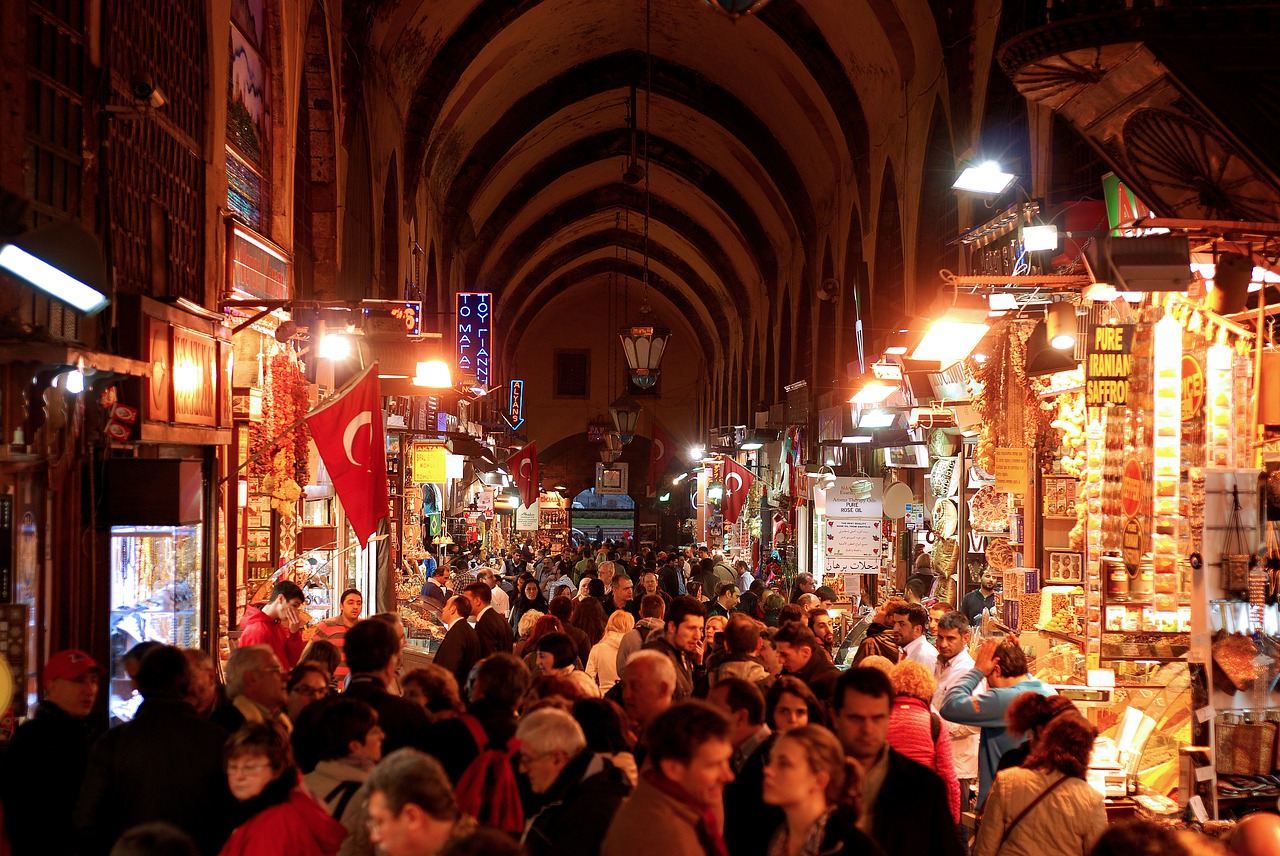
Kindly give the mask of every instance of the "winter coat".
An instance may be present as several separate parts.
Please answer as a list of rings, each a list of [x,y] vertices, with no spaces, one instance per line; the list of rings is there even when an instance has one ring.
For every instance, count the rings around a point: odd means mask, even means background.
[[[673,703],[678,703],[686,701],[692,697],[694,686],[694,666],[685,653],[673,646],[664,633],[653,632],[643,646],[644,650],[656,650],[669,657],[675,667],[676,675],[676,686],[673,693]]]
[[[801,669],[791,674],[803,681],[814,693],[821,702],[828,704],[832,701],[835,685],[840,673],[839,669],[835,666],[830,655],[822,647],[814,650],[808,663]]]
[[[271,806],[256,814],[234,831],[218,856],[332,856],[337,853],[346,835],[346,828],[328,815],[324,808],[304,787],[294,787],[284,802]]]
[[[710,687],[727,678],[736,678],[745,680],[759,687],[770,679],[768,671],[760,661],[749,655],[738,656],[732,654],[721,662],[714,671],[710,670],[708,675]]]
[[[998,846],[1006,827],[1038,796],[1062,777],[1060,773],[1050,773],[1024,768],[1013,768],[1001,772],[997,777],[986,802],[973,851],[975,856],[1048,856],[1086,856],[1108,825],[1103,796],[1082,779],[1072,777],[1056,788],[1029,812],[1013,829],[1003,847]]]
[[[945,786],[937,774],[888,747],[888,772],[875,798],[871,814],[871,835],[884,852],[890,856],[910,854],[928,854],[932,856],[959,856],[963,853],[955,823],[951,817]]]
[[[750,754],[736,771],[734,780],[725,786],[723,797],[725,816],[725,839],[731,856],[766,856],[773,834],[786,820],[781,808],[763,803],[763,787],[764,769],[773,746],[777,739],[777,734],[771,734]]]
[[[953,820],[958,823],[960,818],[960,799],[959,786],[952,759],[949,731],[945,724],[921,699],[901,695],[894,699],[887,735],[888,744],[898,752],[938,773],[946,785]]]
[[[305,644],[300,632],[290,632],[279,620],[270,617],[257,607],[249,605],[240,621],[241,632],[237,646],[267,645],[273,650],[282,667],[286,672],[293,668],[297,663]]]
[[[698,825],[701,818],[695,809],[662,792],[642,777],[634,793],[616,812],[600,847],[599,856],[636,856],[640,854],[670,854],[674,856],[701,856],[707,852],[699,836]]]
[[[864,639],[860,644],[850,666],[856,668],[867,656],[884,656],[893,663],[899,662],[901,655],[900,649],[890,628],[874,622],[869,625]]]
[[[856,813],[846,808],[834,808],[825,816],[822,839],[815,848],[808,849],[803,847],[800,851],[800,856],[885,856],[880,847],[858,827],[858,818]],[[768,849],[770,855],[786,853],[783,830],[779,830],[775,833],[773,842]]]
[[[624,634],[616,631],[610,631],[605,633],[600,642],[591,648],[585,671],[588,677],[596,681],[602,694],[608,691],[619,679],[619,671],[617,667],[617,657],[619,646]]]
[[[362,701],[370,705],[377,712],[379,725],[386,734],[383,744],[383,754],[388,754],[396,749],[408,746],[426,751],[431,747],[425,740],[425,732],[430,723],[427,715],[419,705],[388,692],[381,678],[373,675],[362,674],[353,676],[343,697]]]
[[[342,760],[319,760],[315,769],[304,776],[303,780],[310,793],[323,804],[330,815],[349,828],[359,812],[360,798],[355,794],[368,776],[368,770]],[[335,814],[339,807],[343,811]]]
[[[52,830],[71,830],[73,812],[84,775],[94,734],[87,718],[74,717],[48,700],[40,703],[32,716],[17,729],[4,756],[0,786],[12,856],[57,856],[75,853],[74,840],[70,835],[49,835]]]
[[[228,734],[223,728],[201,717],[189,703],[180,698],[147,697],[132,720],[105,733],[93,746],[74,818],[84,856],[105,855],[122,832],[139,824],[155,821],[167,821],[189,833],[203,856],[216,855],[234,824],[230,819],[233,802],[228,789],[222,754]]]
[[[569,762],[542,798],[540,807],[529,814],[521,842],[529,856],[593,856],[599,852],[600,845],[618,808],[632,791],[632,787],[624,772],[601,756],[586,749]]]

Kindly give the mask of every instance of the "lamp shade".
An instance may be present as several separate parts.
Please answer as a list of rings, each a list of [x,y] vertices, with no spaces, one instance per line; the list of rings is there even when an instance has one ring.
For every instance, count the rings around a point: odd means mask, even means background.
[[[614,463],[621,457],[621,451],[605,449],[599,452],[602,463]]]
[[[661,326],[646,301],[641,307],[640,316],[634,324],[621,328],[619,334],[633,385],[641,389],[651,389],[657,382],[660,368],[671,333],[669,328]]]
[[[0,243],[0,268],[60,301],[88,315],[93,315],[109,305],[110,286],[101,246],[93,235],[75,222],[62,221],[53,223],[19,237],[6,245]]]
[[[1026,356],[1025,373],[1027,377],[1038,377],[1076,369],[1079,364],[1072,349],[1060,350],[1050,345],[1045,319],[1041,319],[1036,324],[1026,344]]]
[[[620,453],[623,445],[623,441],[617,431],[604,434],[604,447],[606,451],[615,452]]]
[[[636,428],[642,407],[629,396],[624,394],[616,399],[610,406],[609,411],[618,435],[623,444],[629,444],[634,437]]]

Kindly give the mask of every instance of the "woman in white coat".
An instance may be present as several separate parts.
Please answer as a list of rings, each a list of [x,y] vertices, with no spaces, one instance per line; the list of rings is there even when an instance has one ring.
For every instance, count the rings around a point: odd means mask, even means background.
[[[618,680],[617,659],[619,646],[623,636],[633,628],[635,623],[634,617],[624,609],[617,609],[610,615],[600,642],[592,646],[586,666],[586,674],[598,683],[602,695],[610,690]]]

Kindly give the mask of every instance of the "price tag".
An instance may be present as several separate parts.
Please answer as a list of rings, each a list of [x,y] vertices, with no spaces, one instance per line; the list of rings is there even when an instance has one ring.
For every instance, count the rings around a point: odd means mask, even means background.
[[[1196,818],[1201,823],[1208,822],[1209,816],[1206,810],[1201,795],[1196,795],[1191,797],[1188,803]]]

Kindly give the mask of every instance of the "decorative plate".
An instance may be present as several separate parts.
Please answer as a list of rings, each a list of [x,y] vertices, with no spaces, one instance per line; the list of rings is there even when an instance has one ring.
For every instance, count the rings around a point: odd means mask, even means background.
[[[985,552],[985,556],[990,569],[1000,572],[1008,570],[1015,566],[1015,552],[1008,538],[993,538],[988,540]]]
[[[952,538],[956,534],[958,522],[958,506],[955,500],[945,497],[937,499],[932,511],[933,530],[940,538]]]
[[[973,529],[979,531],[1006,531],[1009,527],[1008,494],[1004,492],[997,492],[991,484],[980,489],[969,499],[970,522]]]
[[[956,465],[956,460],[951,458],[943,458],[936,461],[933,465],[930,476],[930,484],[934,495],[938,497],[949,496],[956,491],[955,481]]]
[[[928,451],[936,457],[947,457],[956,455],[959,449],[956,438],[940,428],[935,428],[930,431],[928,438]]]

